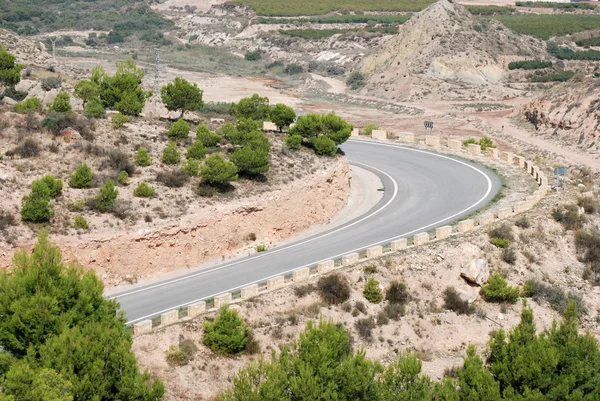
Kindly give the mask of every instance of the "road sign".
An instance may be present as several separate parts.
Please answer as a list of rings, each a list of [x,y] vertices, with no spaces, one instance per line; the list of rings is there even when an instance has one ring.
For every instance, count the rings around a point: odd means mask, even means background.
[[[424,124],[425,128],[428,129],[433,129],[433,122],[431,121],[425,121]]]
[[[559,178],[562,174],[563,178],[562,180],[563,184],[563,190],[566,190],[566,183],[567,167],[559,167],[554,169],[555,178],[556,186],[557,193],[560,187],[559,182]]]

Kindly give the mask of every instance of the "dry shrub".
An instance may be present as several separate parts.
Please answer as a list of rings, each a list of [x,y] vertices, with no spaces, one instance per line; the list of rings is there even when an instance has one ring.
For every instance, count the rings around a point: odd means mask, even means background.
[[[301,298],[312,293],[317,288],[312,284],[307,284],[305,285],[301,285],[294,288],[294,292],[297,297]]]
[[[592,197],[588,196],[584,197],[580,197],[578,200],[578,206],[583,208],[586,214],[595,214],[598,210],[598,203],[596,199]]]
[[[404,304],[397,304],[389,303],[385,306],[384,310],[390,319],[397,321],[406,314],[406,308]]]
[[[317,285],[320,295],[324,302],[331,305],[336,304],[340,304],[346,301],[350,296],[350,286],[345,278],[337,274],[333,274],[319,279]]]
[[[396,281],[392,281],[387,289],[385,298],[388,302],[396,304],[405,304],[409,302],[411,298],[407,288],[406,284],[401,282]]]
[[[454,287],[447,287],[444,291],[444,308],[455,312],[458,314],[464,314],[471,315],[474,311],[474,307],[467,302],[467,301],[462,299]]]
[[[576,230],[582,228],[584,222],[582,217],[579,213],[577,205],[572,204],[570,205],[564,205],[560,207],[555,208],[553,212],[553,218],[563,226],[565,230]]]
[[[41,147],[40,143],[36,140],[32,138],[27,138],[13,150],[14,154],[17,154],[22,157],[25,158],[37,157],[41,151]]]
[[[111,168],[116,171],[126,171],[129,176],[132,176],[135,172],[135,165],[131,161],[128,155],[121,151],[116,149],[111,149],[113,150],[108,151],[105,159],[102,164],[102,168]]]
[[[3,210],[0,210],[0,231],[2,231],[6,229],[11,226],[16,226],[17,222],[14,216],[7,211]]]
[[[170,188],[180,188],[184,186],[188,182],[189,178],[188,174],[180,170],[170,170],[157,173],[156,180],[166,186]]]
[[[368,341],[372,341],[372,331],[375,327],[375,323],[371,317],[364,317],[366,318],[358,319],[355,323],[355,327],[359,335],[363,340]]]

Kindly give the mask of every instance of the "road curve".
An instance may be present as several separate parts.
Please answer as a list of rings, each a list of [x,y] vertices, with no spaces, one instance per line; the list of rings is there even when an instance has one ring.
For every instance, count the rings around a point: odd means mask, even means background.
[[[384,185],[385,193],[381,200],[366,214],[338,227],[288,245],[273,248],[265,252],[176,278],[112,295],[121,305],[127,316],[129,324],[227,292],[305,267],[312,266],[321,261],[336,258],[348,253],[355,252],[447,224],[485,206],[501,188],[502,184],[498,176],[481,166],[444,155],[396,145],[357,140],[350,140],[341,147],[351,162],[378,175]]]

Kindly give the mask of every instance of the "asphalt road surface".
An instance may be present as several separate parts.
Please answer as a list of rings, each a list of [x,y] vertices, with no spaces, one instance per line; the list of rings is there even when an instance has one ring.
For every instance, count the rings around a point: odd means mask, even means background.
[[[330,230],[281,247],[276,247],[264,252],[178,277],[113,295],[109,298],[116,298],[125,312],[130,324],[230,291],[305,267],[313,266],[322,261],[332,259],[376,245],[381,245],[398,238],[406,237],[444,225],[468,215],[486,205],[501,188],[502,184],[498,176],[481,166],[440,154],[389,144],[350,140],[341,147],[351,162],[378,175],[383,183],[385,191],[380,202],[364,215]]]

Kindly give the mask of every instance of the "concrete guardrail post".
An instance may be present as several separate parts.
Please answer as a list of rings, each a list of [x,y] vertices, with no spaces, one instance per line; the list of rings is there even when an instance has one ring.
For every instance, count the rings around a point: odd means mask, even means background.
[[[354,128],[351,133],[351,136],[354,137],[358,137],[360,136],[360,132],[358,128]]]
[[[170,325],[176,323],[179,319],[179,317],[178,310],[172,310],[161,314],[161,326],[165,326]]]
[[[259,288],[258,284],[252,284],[241,289],[241,299],[246,300],[256,296],[259,294]]]
[[[378,139],[383,140],[387,139],[387,131],[383,130],[373,130],[371,136],[374,139]]]
[[[489,212],[485,213],[479,214],[478,221],[479,226],[482,226],[487,225],[493,223],[494,219],[494,215],[492,213]]]
[[[301,268],[303,269],[299,269],[292,272],[292,278],[293,282],[299,282],[306,281],[310,276],[310,268]]]
[[[134,324],[134,335],[139,335],[146,334],[152,332],[152,321],[150,320],[144,320]]]
[[[447,143],[448,148],[454,150],[460,150],[462,147],[462,143],[460,140],[454,139],[449,139]]]
[[[406,238],[400,238],[402,239],[395,240],[390,243],[391,251],[394,252],[407,248],[407,246],[408,242]]]
[[[232,300],[232,294],[230,293],[224,293],[214,297],[214,306],[217,310],[218,309],[222,306],[226,305],[231,304]]]
[[[317,270],[319,274],[324,274],[334,270],[335,265],[334,260],[328,260],[326,261],[320,262],[317,266]]]
[[[520,168],[524,168],[525,166],[525,157],[521,156],[516,156],[517,161]]]
[[[369,248],[366,250],[367,258],[375,258],[383,255],[383,247],[381,246],[374,246]]]
[[[511,152],[502,152],[501,157],[502,160],[505,161],[510,164],[513,164],[513,160],[514,154]]]
[[[438,147],[440,146],[440,138],[439,136],[427,135],[425,141],[427,146]]]
[[[278,289],[283,287],[285,283],[285,279],[284,276],[278,276],[267,280],[267,290],[269,291]]]
[[[358,263],[359,259],[359,254],[357,253],[350,253],[352,254],[343,255],[342,258],[342,264],[343,266],[347,266],[352,265]]]
[[[533,173],[533,167],[534,165],[532,161],[528,160],[526,160],[525,163],[525,168],[528,174],[532,175]]]
[[[205,312],[206,310],[206,303],[205,301],[201,301],[196,303],[192,304],[187,307],[187,315],[190,319],[191,318],[195,317]]]
[[[263,124],[263,131],[268,131],[272,132],[279,131],[277,125],[272,122],[268,121],[264,121]]]
[[[494,148],[488,148],[487,150],[488,154],[491,158],[498,159],[499,157],[499,153],[498,149]]]
[[[414,133],[404,132],[400,132],[399,136],[398,134],[398,139],[400,142],[407,143],[414,143],[415,141],[415,137]]]
[[[416,246],[422,245],[428,243],[430,239],[429,237],[429,233],[425,232],[422,232],[422,233],[415,234],[413,238],[413,244]]]
[[[499,209],[497,213],[498,219],[504,219],[509,217],[513,214],[513,210],[512,207],[508,207],[510,208],[505,208]]]
[[[438,239],[444,239],[449,237],[452,233],[452,227],[449,225],[448,225],[436,228],[435,234],[435,238]]]
[[[469,153],[473,154],[474,155],[480,155],[481,153],[481,146],[477,144],[468,144],[468,146],[467,148]]]
[[[458,232],[461,233],[467,232],[473,230],[475,226],[475,223],[473,219],[467,219],[458,222]]]

